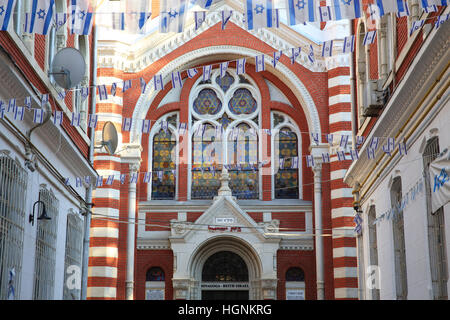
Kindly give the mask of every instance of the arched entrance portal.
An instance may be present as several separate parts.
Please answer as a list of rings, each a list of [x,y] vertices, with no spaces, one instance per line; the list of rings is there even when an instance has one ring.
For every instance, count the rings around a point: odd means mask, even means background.
[[[202,274],[202,281],[201,285],[202,291],[202,300],[249,300],[249,280],[248,269],[243,259],[236,253],[229,251],[220,251],[210,256],[206,261],[203,267]]]

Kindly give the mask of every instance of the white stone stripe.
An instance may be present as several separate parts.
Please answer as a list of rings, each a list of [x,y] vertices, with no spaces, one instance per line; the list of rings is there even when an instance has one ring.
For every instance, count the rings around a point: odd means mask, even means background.
[[[116,287],[88,287],[87,290],[87,297],[92,298],[116,298]]]
[[[352,117],[351,112],[340,112],[336,113],[331,113],[329,116],[329,122],[330,124],[340,122],[350,122],[351,124]]]
[[[91,277],[100,277],[113,278],[117,278],[117,269],[116,267],[100,266],[102,267],[94,266],[90,266],[88,269],[88,276]]]
[[[97,237],[106,238],[118,238],[119,234],[119,230],[117,226],[117,228],[111,227],[91,227],[90,233],[90,237],[93,238]]]
[[[348,198],[350,197],[353,198],[352,191],[352,189],[350,188],[341,188],[337,189],[332,189],[331,192],[331,199]]]
[[[335,279],[340,278],[356,278],[358,277],[357,272],[357,268],[355,267],[341,267],[337,268],[334,268],[333,273],[334,271],[334,277]]]
[[[335,298],[350,298],[355,299],[353,298],[358,298],[358,288],[335,288]]]
[[[93,197],[94,198],[108,198],[117,200],[120,199],[120,191],[119,189],[107,188],[102,188],[94,190]]]
[[[113,104],[121,106],[123,105],[123,98],[119,96],[112,96],[108,91],[108,98],[104,100],[100,100],[100,97],[97,93],[96,98],[97,98],[96,102],[99,104],[104,103],[110,104]]]
[[[93,210],[93,218],[97,217],[94,215],[97,214],[98,214],[100,218],[105,218],[109,217],[114,218],[118,218],[119,216],[119,209],[103,207],[94,207]]]
[[[94,155],[94,161],[111,161],[121,163],[121,158],[119,157],[104,155]]]
[[[355,215],[354,209],[350,207],[342,207],[340,208],[335,208],[331,210],[331,214],[333,219],[335,218],[344,217],[354,217]]]
[[[122,88],[123,86],[123,79],[114,77],[100,76],[97,78],[97,82],[100,84],[108,85],[112,85],[112,83],[116,83],[118,88]]]
[[[330,172],[330,179],[333,180],[342,180],[345,175],[347,171],[346,169],[338,169],[340,170],[335,170]]]
[[[122,123],[122,116],[121,114],[109,113],[96,113],[98,116],[98,121],[106,122],[109,121],[120,124],[121,127]],[[121,128],[116,128],[119,129]]]
[[[340,247],[338,248],[333,248],[333,258],[348,257],[356,257],[356,248],[354,247]]]
[[[118,248],[112,247],[102,247],[98,246],[100,247],[91,247],[89,251],[89,256],[92,257],[100,257],[117,258],[118,256]]]
[[[351,84],[350,80],[350,76],[335,76],[337,77],[329,78],[328,81],[328,88],[331,88],[337,86],[349,85]]]
[[[331,106],[335,104],[342,103],[350,103],[351,101],[351,95],[349,94],[337,94],[339,95],[330,96],[329,99],[329,105]]]

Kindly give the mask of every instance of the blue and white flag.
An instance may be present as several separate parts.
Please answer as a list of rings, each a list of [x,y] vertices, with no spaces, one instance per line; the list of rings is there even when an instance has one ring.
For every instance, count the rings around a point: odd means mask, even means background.
[[[319,17],[321,22],[326,22],[331,20],[331,7],[329,6],[319,6]]]
[[[131,80],[124,80],[123,85],[123,87],[122,92],[124,93],[129,89],[131,88],[132,84]]]
[[[111,94],[112,96],[116,96],[117,88],[117,84],[115,83],[113,83],[111,87]]]
[[[163,177],[163,171],[161,170],[159,171],[157,171],[157,176],[160,181],[162,181]]]
[[[55,125],[62,125],[63,121],[63,111],[55,111],[54,115],[53,122]]]
[[[158,74],[154,76],[154,89],[155,91],[159,90],[163,90],[164,86],[163,79],[161,74]]]
[[[200,6],[201,8],[208,9],[212,6],[211,5],[218,1],[219,0],[191,0],[191,4]]]
[[[199,137],[203,136],[205,129],[205,125],[203,124],[199,124],[201,125],[198,125],[194,133],[194,135]]]
[[[291,64],[295,64],[296,59],[300,56],[301,51],[301,47],[297,47],[295,48],[291,48],[292,55],[291,58]]]
[[[288,24],[291,25],[303,24],[305,22],[316,22],[315,14],[316,10],[315,0],[286,0],[286,7],[288,20]]]
[[[299,159],[298,157],[292,157],[291,160],[291,168],[294,169],[298,169]]]
[[[7,112],[14,112],[16,108],[16,100],[15,98],[11,98],[9,101],[8,105]]]
[[[363,136],[356,136],[356,145],[357,147],[363,144],[365,140],[365,137]]]
[[[224,30],[232,15],[233,11],[231,10],[222,10],[221,14],[222,20],[221,29]]]
[[[450,14],[448,14],[444,15],[438,16],[436,21],[435,24],[436,29],[437,29],[444,23],[449,19],[450,15]]]
[[[187,123],[180,123],[178,127],[178,132],[180,136],[183,136],[185,134],[187,127]]]
[[[122,174],[124,173],[120,174],[120,183],[123,184],[126,182],[126,178],[127,174]]]
[[[160,1],[160,32],[165,33],[174,32],[179,33],[183,32],[184,28],[186,7],[186,0],[168,0],[164,1]]]
[[[125,1],[125,29],[127,33],[134,34],[140,34],[143,32],[143,28],[148,19],[151,17],[151,8],[148,1],[134,0]]]
[[[371,159],[375,159],[375,149],[369,147],[368,149],[367,147],[367,153],[369,161]]]
[[[103,176],[98,176],[96,180],[96,187],[102,187],[103,185]]]
[[[366,33],[363,40],[363,46],[368,45],[373,44],[376,36],[376,30],[372,30],[367,32]]]
[[[407,149],[406,142],[400,142],[398,143],[399,151],[400,155],[407,155]]]
[[[438,10],[437,6],[436,5],[432,5],[430,6],[425,8],[425,6],[423,9],[426,13],[435,12],[439,11]]]
[[[33,122],[36,123],[42,123],[43,121],[44,110],[42,109],[34,109]]]
[[[341,135],[340,146],[340,147],[345,149],[346,148],[348,143],[349,135]]]
[[[361,9],[362,8],[360,0],[333,0],[335,19],[333,20],[349,19],[361,18]]]
[[[346,160],[345,156],[345,152],[343,151],[338,151],[336,152],[338,160],[338,161],[342,161]]]
[[[130,131],[132,126],[132,118],[124,118],[123,121],[122,127],[122,131]]]
[[[14,118],[16,120],[23,121],[24,117],[24,113],[25,109],[26,108],[17,106],[15,109]]]
[[[114,175],[109,175],[105,183],[105,185],[109,185],[109,186],[113,184],[114,180]]]
[[[284,169],[285,158],[284,160],[284,158],[280,158],[279,161],[279,167],[280,169]]]
[[[243,59],[238,59],[237,61],[237,65],[236,72],[238,75],[241,74],[245,74],[245,70],[246,58],[241,58]]]
[[[355,36],[353,35],[351,35],[344,38],[343,49],[343,53],[347,53],[354,52],[355,44]]]
[[[314,167],[314,159],[312,155],[307,155],[306,157],[307,167]]]
[[[409,35],[411,36],[415,31],[419,29],[424,25],[425,21],[426,20],[418,20],[414,21],[410,30]]]
[[[71,33],[74,34],[85,35],[89,35],[91,31],[93,23],[93,14],[92,9],[90,6],[89,0],[71,0],[71,14],[72,12],[71,19]]]
[[[194,12],[195,26],[195,30],[198,30],[201,26],[205,20],[206,18],[206,11],[196,11]]]
[[[92,177],[90,176],[85,176],[84,179],[84,181],[86,185],[90,185],[92,180]]]
[[[206,81],[210,79],[212,70],[212,65],[207,65],[209,66],[203,66],[203,73],[202,77],[203,81]]]
[[[379,10],[379,16],[383,16],[391,12],[399,12],[404,10],[403,1],[401,0],[376,0],[376,3],[375,3]]]
[[[4,119],[4,115],[5,109],[3,101],[0,100],[0,119]]]
[[[166,133],[167,133],[168,127],[168,121],[163,121],[165,120],[161,121],[161,130],[162,130]]]
[[[433,5],[440,6],[447,6],[447,0],[421,0],[421,2],[420,2],[423,9],[424,9]]]
[[[406,16],[410,16],[410,12],[409,7],[407,0],[403,0],[401,1],[397,1],[398,6],[398,10],[397,15],[398,18]]]
[[[144,133],[148,134],[150,131],[150,120],[148,119],[144,119],[146,120],[142,120],[142,127],[141,132]]]
[[[197,74],[198,72],[196,68],[192,68],[187,70],[187,74],[189,78],[194,78]]]
[[[383,151],[390,156],[391,156],[391,151],[393,150],[389,150],[389,149],[388,145],[383,145],[382,148]]]
[[[81,116],[81,114],[79,113],[72,112],[71,123],[71,125],[76,127],[80,126]]]
[[[327,134],[326,137],[327,141],[331,147],[333,144],[333,136],[334,138],[333,134]]]
[[[388,137],[387,141],[387,145],[386,145],[388,150],[391,151],[393,151],[395,148],[395,138],[393,137]]]
[[[262,28],[279,27],[278,10],[274,9],[272,0],[246,0],[246,19],[247,29],[250,30]]]
[[[41,107],[42,107],[49,102],[49,94],[42,94],[41,97]]]
[[[34,33],[43,35],[47,35],[53,23],[54,5],[54,0],[33,0],[31,13],[26,21],[25,32],[30,33]]]
[[[111,13],[112,25],[112,29],[115,30],[125,30],[125,13],[123,12],[113,12]]]
[[[63,91],[58,92],[58,99],[60,100],[64,100],[66,96],[66,91],[63,90]]]
[[[140,77],[140,81],[141,93],[144,93],[147,85],[144,79],[145,78]]]
[[[31,109],[31,97],[29,96],[27,97],[26,97],[24,101],[24,105],[27,109]]]
[[[262,55],[255,56],[255,71],[258,72],[265,71],[264,54],[260,54]]]
[[[81,94],[82,100],[84,100],[88,97],[89,93],[89,87],[82,87],[81,90]]]
[[[350,152],[351,159],[354,161],[359,159],[359,157],[358,150],[355,150],[351,149]]]
[[[329,153],[322,153],[322,159],[323,163],[330,163],[330,157]]]
[[[98,115],[96,114],[89,114],[88,117],[88,126],[89,128],[93,128],[95,129],[97,125],[98,121]]]
[[[83,183],[82,185],[82,181],[81,177],[75,177],[75,185],[77,188],[82,187]]]
[[[273,52],[273,66],[275,69],[277,62],[278,64],[278,62],[282,55],[282,51],[280,50],[281,51],[277,51]]]
[[[150,183],[151,181],[152,176],[152,172],[145,172],[144,175],[143,179],[143,183]]]
[[[229,62],[227,61],[228,62],[224,62],[220,63],[220,77],[223,78],[226,74],[226,72],[228,68]]]
[[[57,30],[58,30],[62,27],[67,23],[68,14],[66,13],[59,13],[59,12],[55,14],[55,25]]]
[[[13,14],[13,12],[15,5],[16,0],[0,0],[0,30],[3,31],[7,31],[8,29],[9,23]]]
[[[312,140],[316,143],[317,146],[319,143],[319,134],[317,133],[311,133]]]
[[[179,71],[174,71],[176,72],[172,72],[171,76],[172,80],[172,87],[175,88],[181,88],[183,84],[182,83],[182,79]]]
[[[108,99],[107,88],[106,90],[106,85],[98,85],[97,88],[98,86],[99,98],[101,100],[106,100]]]
[[[315,62],[314,52],[314,50],[311,44],[310,46],[310,50],[308,56],[308,58],[312,64],[313,63]]]
[[[267,136],[268,135],[271,136],[271,129],[263,129],[263,130]]]
[[[377,150],[379,141],[379,138],[377,137],[372,137],[371,141],[369,145],[369,149],[370,148],[374,150]]]
[[[322,51],[322,57],[331,57],[332,55],[333,44],[333,40],[331,40],[323,42]]]

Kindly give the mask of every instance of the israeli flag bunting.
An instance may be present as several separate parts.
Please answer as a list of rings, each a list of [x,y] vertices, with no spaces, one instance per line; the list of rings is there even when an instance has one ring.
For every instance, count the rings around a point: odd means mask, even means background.
[[[345,157],[345,152],[343,151],[337,151],[337,154],[336,152],[338,159],[338,161],[342,161],[346,160]]]
[[[147,85],[144,79],[141,77],[140,80],[141,93],[144,93]]]
[[[122,131],[129,131],[131,130],[132,122],[132,118],[124,118],[123,121],[122,127]]]
[[[437,12],[438,10],[437,6],[435,5],[430,6],[425,8],[424,6],[423,10],[427,13],[433,12]]]
[[[49,102],[49,94],[42,94],[41,97],[41,107],[42,107]]]
[[[346,148],[348,143],[349,135],[342,135],[341,138],[340,143],[340,147],[345,149]]]
[[[368,149],[367,147],[367,153],[369,161],[371,159],[375,159],[375,150],[369,147]]]
[[[395,148],[395,138],[393,137],[389,137],[387,140],[387,144],[388,150],[393,151]]]
[[[168,127],[168,121],[161,121],[161,129],[166,133],[167,133]]]
[[[81,90],[81,96],[84,101],[88,96],[89,94],[89,87],[82,87]]]
[[[70,178],[65,178],[64,184],[67,186],[68,186],[72,185],[70,183]]]
[[[63,111],[55,111],[54,115],[53,122],[55,125],[61,125],[63,122]]]
[[[433,5],[438,6],[447,6],[447,0],[421,0],[421,4],[424,9]]]
[[[8,29],[9,23],[13,14],[13,8],[14,10],[16,0],[0,0],[0,30],[3,31],[7,31]]]
[[[351,35],[344,38],[343,50],[343,53],[347,53],[354,52],[355,44],[355,36],[353,35]]]
[[[326,22],[331,20],[331,8],[328,6],[319,6],[319,13],[320,21],[322,22]]]
[[[72,112],[71,124],[72,126],[76,126],[76,127],[80,125],[81,115],[82,114],[78,113]]]
[[[246,19],[247,29],[250,30],[262,28],[279,27],[278,10],[274,9],[273,6],[272,0],[246,0],[246,11],[245,15]]]
[[[56,30],[58,30],[65,25],[67,21],[68,15],[67,13],[56,13],[55,16],[55,22]]]
[[[207,65],[209,66],[203,66],[203,81],[206,81],[210,79],[212,70],[212,65]]]
[[[270,136],[271,134],[271,129],[263,129],[263,130],[266,134]]]
[[[299,159],[298,157],[292,157],[291,162],[291,168],[294,169],[298,169],[298,165]]]
[[[143,183],[150,183],[151,181],[152,176],[152,172],[145,172],[144,175],[143,179]]]
[[[390,156],[391,156],[391,150],[390,150],[388,145],[383,145],[382,148],[383,151]]]
[[[96,180],[96,187],[102,187],[103,185],[103,176],[98,176]]]
[[[25,111],[24,107],[19,107],[19,106],[15,108],[14,119],[16,120],[23,121],[24,117],[24,109]]]
[[[125,174],[121,174],[120,177],[120,183],[123,184],[124,184],[126,180],[126,176],[128,175]]]
[[[113,83],[111,87],[111,94],[112,96],[116,96],[117,88],[117,84],[115,83]]]
[[[75,182],[76,182],[75,184],[77,188],[82,187],[82,181],[81,177],[75,177]]]
[[[277,62],[278,64],[278,62],[282,55],[282,51],[280,50],[281,51],[277,51],[273,52],[273,66],[275,69]]]
[[[407,150],[406,143],[404,142],[402,142],[398,144],[399,150],[400,155],[407,155]]]
[[[315,62],[314,51],[312,45],[310,45],[310,50],[308,56],[308,58],[312,64],[313,63]]]
[[[10,99],[8,105],[7,112],[14,112],[16,108],[16,100],[17,99],[14,98]]]
[[[333,0],[335,19],[335,20],[360,18],[361,16],[361,1],[359,0]]]
[[[194,135],[199,137],[203,136],[204,131],[205,129],[205,125],[203,124],[199,124],[201,125],[198,125],[194,134]]]
[[[125,30],[125,13],[123,12],[113,12],[112,15],[111,20],[112,18],[112,29],[115,30]]]
[[[109,175],[105,183],[105,184],[110,186],[111,185],[113,184],[114,180],[114,175]]]
[[[31,109],[31,97],[29,96],[27,97],[26,97],[24,101],[24,105],[27,109]]]
[[[54,5],[54,0],[32,0],[32,6],[31,13],[28,17],[25,22],[25,32],[30,33],[34,33],[43,35],[47,35],[53,23]]]
[[[411,36],[415,31],[421,28],[424,24],[425,20],[418,20],[414,21],[410,30],[410,31],[409,35]]]
[[[197,74],[198,72],[196,68],[192,68],[187,70],[187,74],[189,78],[194,78]]]
[[[93,14],[92,9],[90,6],[90,0],[72,0],[71,17],[71,33],[74,34],[85,35],[89,35],[91,31],[93,23]]]
[[[198,30],[201,26],[205,20],[206,18],[206,11],[196,11],[194,12],[195,24],[195,30]]]
[[[322,52],[322,57],[330,57],[332,56],[333,40],[328,40],[330,41],[326,41],[323,43]]]
[[[376,35],[376,30],[371,30],[366,33],[363,40],[363,45],[368,45],[374,43],[374,42]]]
[[[64,100],[66,96],[66,92],[63,90],[64,91],[58,92],[58,99],[60,100]]]
[[[99,98],[101,100],[106,100],[108,99],[107,88],[106,90],[106,85],[100,85],[98,86]]]
[[[124,93],[129,89],[131,88],[132,84],[131,80],[124,80],[123,85],[123,87],[122,92]]]
[[[369,147],[370,148],[374,150],[377,150],[378,146],[379,138],[377,137],[372,137]]]
[[[42,123],[43,121],[43,111],[45,110],[41,109],[34,109],[33,122],[36,123]]]
[[[279,168],[282,169],[284,168],[285,159],[284,158],[280,158],[279,161]]]
[[[3,102],[0,100],[0,119],[4,119],[4,114],[5,110]]]
[[[238,59],[237,62],[237,68],[236,72],[238,75],[241,74],[245,74],[245,70],[246,58],[241,58],[243,59]]]
[[[365,140],[365,137],[363,136],[356,136],[356,146],[359,146],[363,144]]]
[[[264,55],[263,53],[262,55],[255,56],[255,70],[256,72],[260,72],[265,70]]]
[[[295,64],[296,59],[298,58],[301,52],[301,47],[296,47],[298,48],[291,48],[292,53],[291,60],[291,64]]]
[[[403,10],[403,7],[402,0],[376,0],[376,6],[378,7],[379,11],[379,16],[383,16],[388,13],[393,12],[398,12]]]
[[[444,15],[437,17],[436,23],[435,24],[437,30],[443,23],[449,19],[450,14],[445,14],[447,15]]]
[[[292,26],[293,25],[301,24],[305,22],[316,22],[315,15],[316,6],[315,4],[315,0],[286,0],[286,5],[288,21],[288,24]]]
[[[142,127],[141,132],[144,133],[148,134],[150,130],[150,120],[146,119],[145,119],[143,120],[142,121]]]
[[[311,133],[311,136],[313,140],[316,144],[317,146],[319,143],[319,134],[317,133]]]
[[[88,126],[89,128],[93,128],[95,129],[97,125],[98,119],[98,115],[94,114],[89,114],[88,117]]]
[[[151,16],[151,7],[150,9],[148,1],[133,0],[125,1],[125,30],[129,33],[134,33],[141,34],[143,30],[142,30],[144,26],[147,21]]]
[[[307,155],[306,157],[307,167],[314,167],[314,159],[312,155]]]
[[[358,150],[355,150],[351,149],[350,152],[351,159],[354,161],[359,159],[359,157]]]
[[[164,87],[162,75],[160,74],[154,76],[154,91],[163,90]]]
[[[172,87],[175,88],[181,88],[182,86],[182,81],[181,77],[180,72],[176,71],[177,72],[173,72],[171,76],[172,80]]]
[[[332,146],[333,144],[333,138],[334,138],[333,134],[327,134],[326,137],[328,143],[330,143],[328,144]]]
[[[92,177],[90,176],[85,176],[84,179],[85,184],[90,185],[91,183]]]
[[[398,18],[406,16],[410,16],[410,13],[409,6],[406,0],[401,0],[403,1],[398,1],[398,9],[397,16]]]
[[[179,126],[178,131],[180,136],[183,136],[186,131],[187,127],[187,123],[180,123]]]
[[[232,15],[233,11],[231,10],[224,10],[221,12],[222,20],[221,29],[225,31],[226,25],[229,21]]]
[[[223,78],[226,74],[226,72],[228,68],[229,62],[224,62],[220,63],[220,77]]]
[[[167,0],[165,1],[160,1],[160,32],[165,33],[174,32],[179,33],[183,32],[184,28],[185,18],[186,4],[186,0]]]

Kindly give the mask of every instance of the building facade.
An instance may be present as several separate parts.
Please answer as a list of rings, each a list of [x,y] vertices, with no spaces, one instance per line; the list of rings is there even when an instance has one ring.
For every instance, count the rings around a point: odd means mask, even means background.
[[[112,155],[103,150],[96,150],[93,163],[99,175],[116,177],[113,183],[95,189],[91,232],[88,289],[88,299],[357,299],[357,267],[351,190],[342,180],[351,160],[338,161],[334,151],[340,145],[338,140],[327,142],[325,134],[351,134],[350,57],[338,54],[328,60],[321,57],[321,45],[282,23],[280,27],[248,31],[242,18],[244,4],[240,1],[219,1],[206,14],[205,23],[196,31],[194,18],[188,16],[183,32],[163,34],[157,31],[159,1],[153,1],[150,32],[132,39],[124,33],[106,28],[99,36],[98,65],[98,84],[117,85],[117,94],[97,103],[98,123],[95,141],[100,142],[104,123],[113,123],[118,132],[118,151]],[[115,2],[99,9],[105,12],[124,11],[124,2]],[[256,72],[254,57],[265,53],[265,71]],[[234,10],[225,30],[221,28],[221,10]],[[155,75],[163,75],[164,89],[155,91],[153,79]],[[183,86],[172,86],[171,73],[180,71]],[[236,60],[247,57],[245,73],[237,73]],[[283,55],[274,68],[271,58],[273,51],[283,50]],[[291,63],[291,48],[304,48],[295,63]],[[203,66],[213,65],[211,77],[204,81]],[[309,62],[306,49],[312,45],[316,61]],[[306,166],[306,156],[310,154],[315,157],[314,168]],[[229,62],[226,74],[220,76],[219,63]],[[321,164],[324,151],[331,154],[330,162]],[[123,93],[123,83],[129,79],[133,85]],[[121,173],[139,178],[120,181]],[[196,76],[189,77],[186,70],[196,68]],[[311,132],[320,137],[317,143],[311,142]],[[123,126],[132,118],[131,129]],[[292,165],[294,157],[299,159],[298,166]],[[143,93],[140,78],[147,85]],[[180,124],[186,124],[186,130],[180,130]],[[334,32],[331,28],[322,32]]]
[[[24,33],[25,12],[30,12],[32,1],[17,0],[8,31],[0,31],[0,99],[2,103],[0,125],[0,299],[44,300],[57,299],[80,299],[83,268],[83,260],[86,213],[89,209],[90,187],[86,185],[76,186],[73,182],[69,187],[65,182],[66,178],[77,176],[97,176],[89,159],[91,134],[87,126],[87,114],[91,112],[92,100],[96,96],[90,94],[83,100],[76,91],[67,92],[65,99],[59,99],[58,95],[62,90],[48,73],[55,54],[66,46],[79,49],[87,64],[86,73],[80,85],[89,86],[93,82],[94,44],[93,35],[81,36],[68,33],[68,29],[51,27],[48,35]],[[72,111],[82,113],[81,125],[77,127],[70,125]],[[56,1],[56,11],[66,12],[69,1]],[[62,125],[54,125],[55,110],[64,112]],[[44,109],[42,123],[35,123],[33,119],[34,111]],[[43,215],[44,204],[49,220],[37,219]],[[48,93],[48,103],[42,102],[41,97]],[[29,108],[25,107],[27,97],[31,98]],[[13,107],[12,98],[16,103]]]
[[[435,25],[438,16],[448,14],[448,7],[437,7],[438,11],[428,13],[422,10],[418,1],[408,1],[411,16],[398,17],[393,14],[386,15],[376,21],[360,19],[352,26],[359,36],[354,57],[355,80],[352,84],[355,92],[353,119],[355,136],[365,136],[365,141],[360,147],[360,158],[351,165],[344,179],[354,190],[355,206],[362,218],[362,228],[357,240],[358,250],[359,299],[448,299],[448,259],[450,246],[448,213],[450,209],[448,203],[432,210],[432,198],[437,189],[436,180],[430,177],[430,166],[449,146],[448,120],[450,116],[448,65],[449,57],[448,46],[449,24]],[[361,32],[374,28],[378,32],[376,41],[370,46],[362,46]],[[369,160],[366,154],[375,136],[381,140],[374,159]],[[426,21],[417,31],[410,32],[413,22],[422,20]],[[388,148],[388,137],[395,137],[395,149]],[[398,143],[406,143],[406,152],[398,149]],[[375,89],[379,92],[378,100]]]

